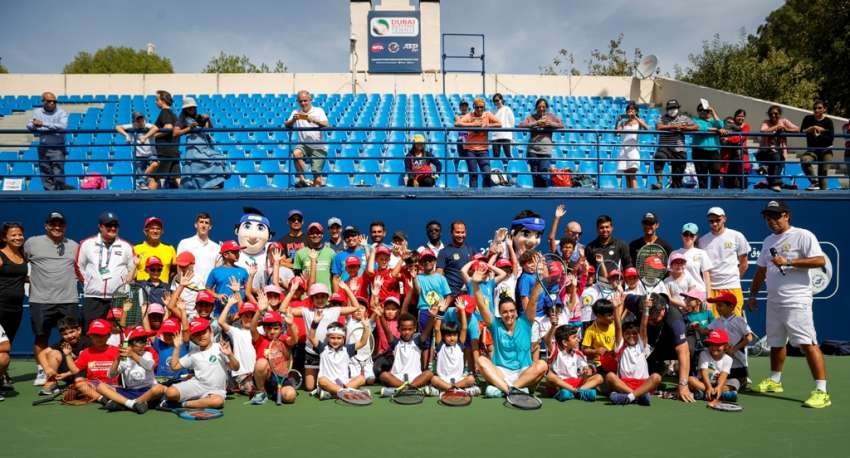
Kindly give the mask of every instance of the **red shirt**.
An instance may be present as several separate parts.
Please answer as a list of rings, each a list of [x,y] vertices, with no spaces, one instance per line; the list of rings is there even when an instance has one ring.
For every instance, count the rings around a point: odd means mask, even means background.
[[[376,325],[377,338],[376,341],[376,354],[384,353],[390,346],[390,341],[394,338],[399,338],[400,334],[398,330],[398,320],[393,320],[386,322],[392,335],[390,338],[385,334],[384,329],[379,321]]]
[[[102,350],[97,350],[92,347],[89,347],[83,350],[75,361],[76,366],[82,371],[86,371],[86,380],[95,380],[110,384],[116,384],[118,381],[118,377],[108,377],[108,372],[116,358],[119,356],[119,348],[114,346],[109,346]]]
[[[383,303],[386,298],[391,295],[400,296],[399,279],[392,277],[392,270],[388,268],[379,270],[372,274],[365,272],[363,276],[366,284],[370,284],[374,281],[374,276],[381,276],[383,280],[382,286],[378,296],[379,303]]]
[[[259,339],[254,342],[254,346],[257,360],[264,359],[268,359],[267,351],[272,342],[273,341],[266,336],[260,335]],[[277,338],[285,343],[286,336],[282,335]],[[290,348],[286,345],[287,353],[287,360],[291,358],[289,352]]]
[[[306,343],[307,329],[303,317],[299,316],[293,316],[293,324],[298,327],[299,332],[299,336],[298,343]],[[292,308],[298,308],[300,307],[312,309],[315,308],[309,298],[302,301],[291,301],[290,306]],[[288,332],[284,335],[288,335]]]

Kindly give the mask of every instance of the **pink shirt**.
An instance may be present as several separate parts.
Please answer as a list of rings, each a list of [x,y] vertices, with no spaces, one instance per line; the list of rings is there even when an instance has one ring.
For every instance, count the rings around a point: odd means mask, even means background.
[[[783,136],[764,136],[760,138],[760,147],[767,148],[778,148],[784,158],[787,152],[787,137]],[[799,131],[799,127],[786,118],[780,118],[777,124],[771,125],[769,120],[763,121],[760,129],[762,133],[777,125],[781,125],[786,132],[791,131]]]

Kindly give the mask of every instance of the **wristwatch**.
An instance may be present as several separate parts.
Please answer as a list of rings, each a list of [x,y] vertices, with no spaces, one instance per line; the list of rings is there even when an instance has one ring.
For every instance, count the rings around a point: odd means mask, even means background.
[[[687,379],[681,379],[678,381],[678,385],[681,386],[688,386],[688,382]]]

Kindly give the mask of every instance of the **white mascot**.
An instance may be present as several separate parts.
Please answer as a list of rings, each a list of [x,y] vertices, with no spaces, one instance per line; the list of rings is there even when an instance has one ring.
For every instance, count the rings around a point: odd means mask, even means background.
[[[261,212],[255,208],[245,207],[239,223],[235,228],[235,234],[241,248],[240,255],[236,265],[248,270],[250,265],[256,265],[258,269],[254,284],[265,285],[267,245],[273,233],[268,218]]]
[[[531,210],[523,210],[516,215],[511,223],[510,234],[511,240],[517,259],[527,250],[534,250],[539,246],[545,230],[545,220],[538,214]]]

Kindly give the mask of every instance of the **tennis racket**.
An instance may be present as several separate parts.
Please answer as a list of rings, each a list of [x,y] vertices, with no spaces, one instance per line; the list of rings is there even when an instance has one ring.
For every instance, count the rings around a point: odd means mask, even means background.
[[[472,401],[472,396],[467,391],[457,387],[454,380],[452,380],[452,386],[440,395],[439,401],[442,405],[454,407],[461,407],[470,405]]]
[[[281,390],[290,370],[290,366],[289,362],[290,358],[289,352],[283,341],[275,338],[268,347],[267,356],[274,380],[276,384],[276,405],[282,405]],[[256,387],[259,389],[264,389],[264,387]]]
[[[506,401],[509,405],[522,410],[535,410],[542,407],[542,401],[534,395],[525,392],[516,388],[512,388],[506,397]]]
[[[178,408],[171,411],[183,420],[196,421],[205,421],[219,418],[223,416],[223,410],[208,408],[199,409],[185,408]]]
[[[647,293],[650,293],[654,287],[658,285],[663,279],[667,271],[667,254],[663,247],[657,244],[646,244],[638,250],[636,257],[636,265],[640,279],[645,288]]]
[[[567,287],[566,282],[569,266],[559,255],[553,253],[549,253],[539,257],[536,265],[537,279],[543,291],[544,305],[545,308],[555,308],[563,296]]]
[[[421,404],[424,400],[424,394],[419,390],[411,387],[406,375],[404,381],[395,391],[391,399],[394,403],[402,405],[410,405]]]
[[[707,407],[714,410],[725,412],[739,412],[743,411],[743,407],[737,404],[723,402],[717,401],[712,401],[707,404]]]
[[[337,398],[345,404],[357,406],[364,406],[372,404],[373,400],[371,393],[353,388],[343,388],[337,392]]]
[[[372,357],[375,347],[374,333],[370,333],[369,337],[365,346],[359,349],[352,359],[359,367],[360,373],[368,378],[364,371]],[[364,329],[361,324],[350,329],[346,338],[346,342],[350,344],[354,344],[358,342],[362,336]]]
[[[68,390],[68,385],[60,390],[53,394],[32,401],[32,406],[36,406],[41,405],[62,399],[63,399],[66,394]]]
[[[608,299],[616,292],[616,288],[607,275],[612,271],[616,270],[622,272],[620,268],[620,264],[611,260],[605,260],[596,267],[596,284],[600,292],[601,298]]]

